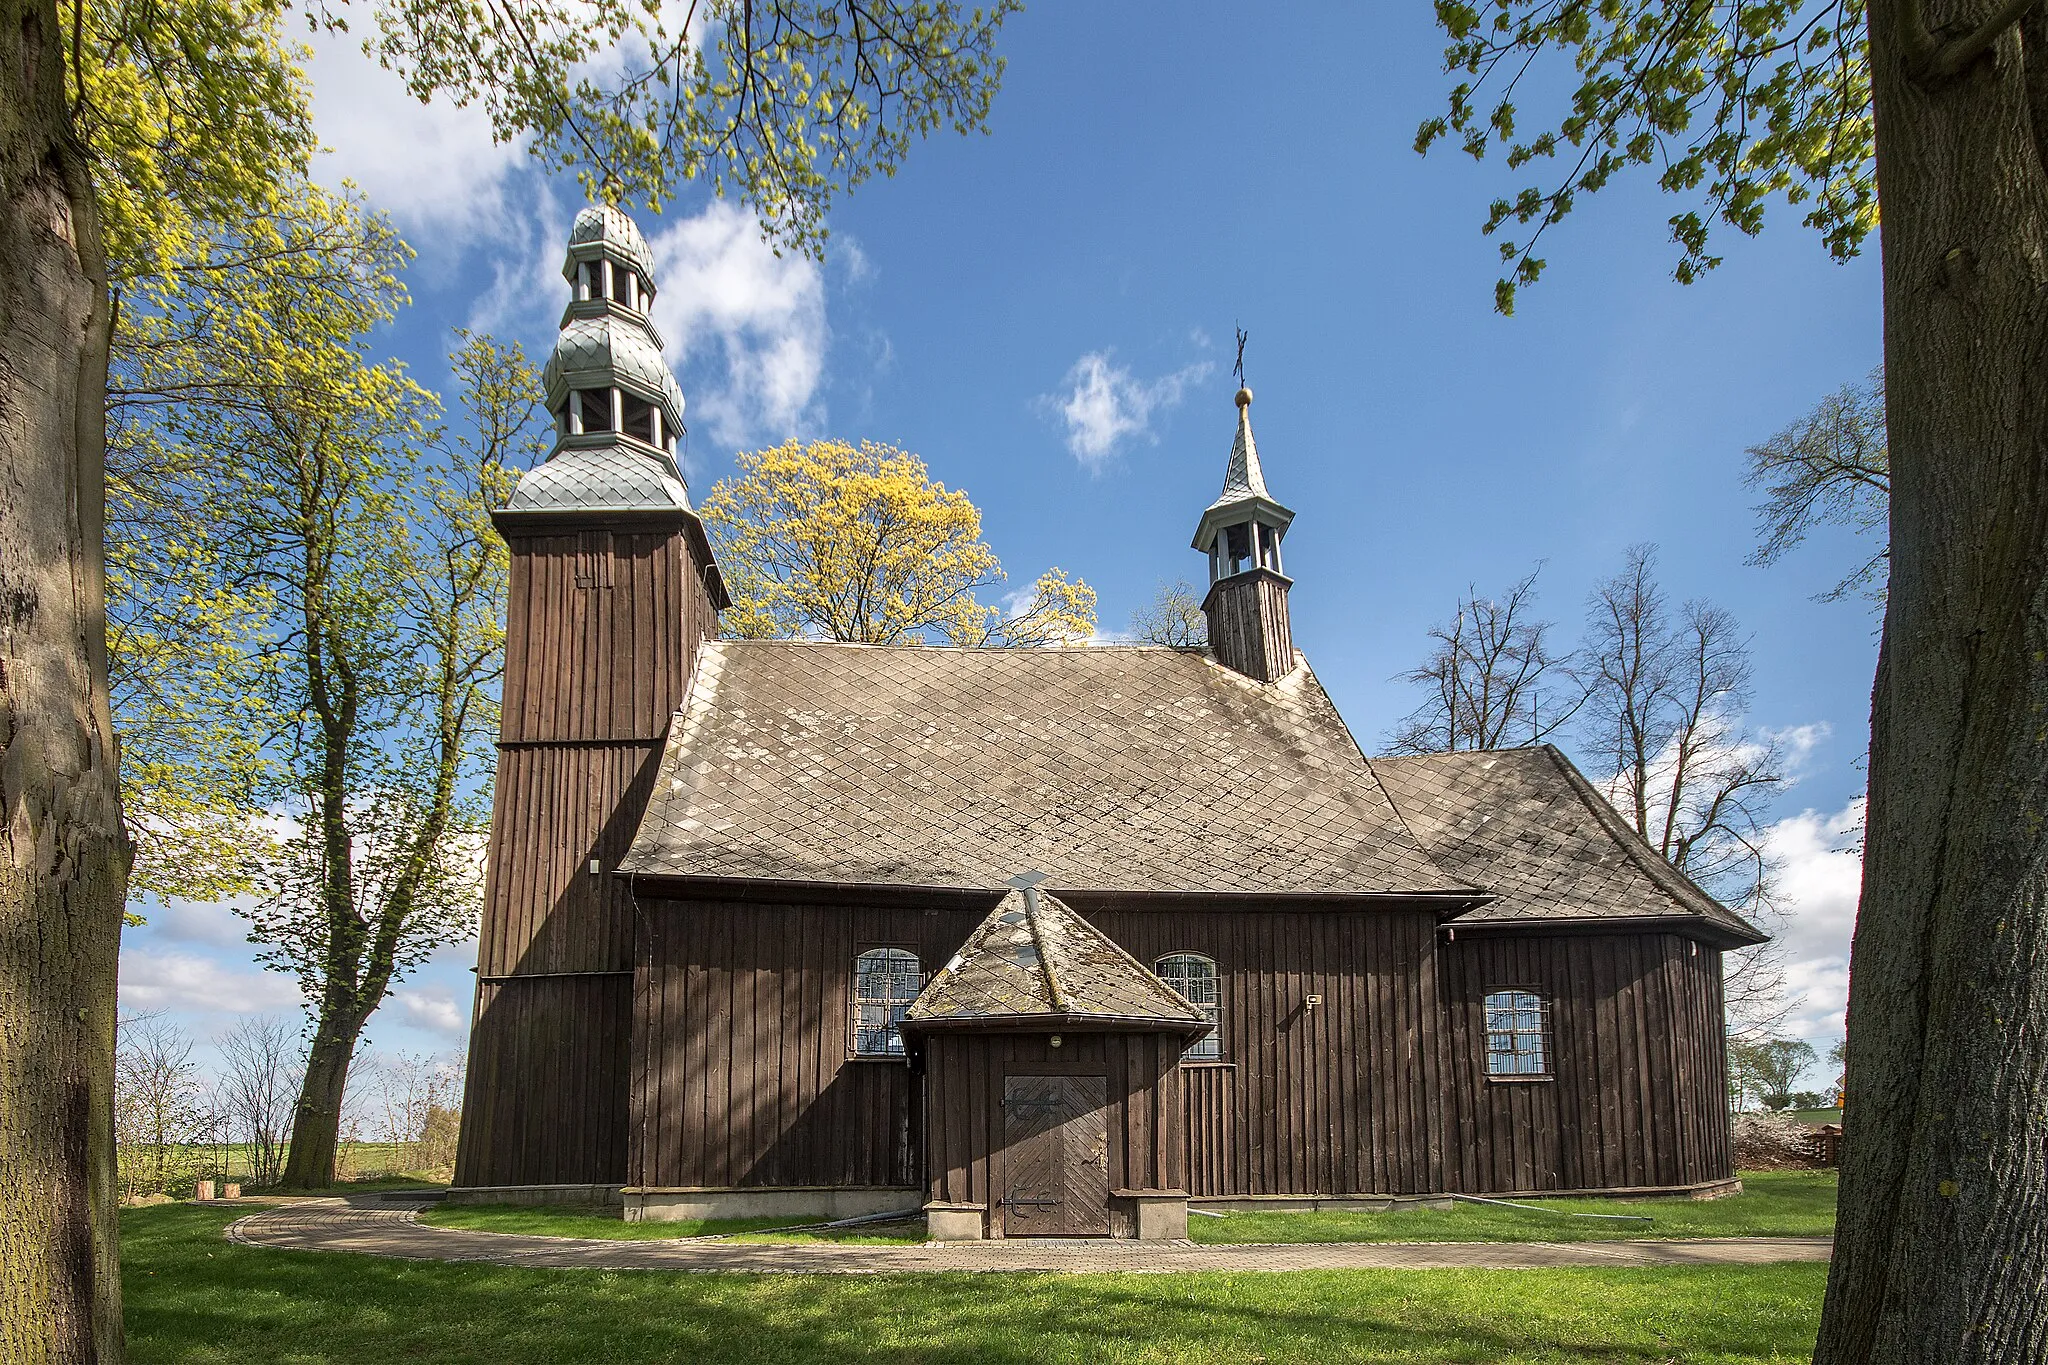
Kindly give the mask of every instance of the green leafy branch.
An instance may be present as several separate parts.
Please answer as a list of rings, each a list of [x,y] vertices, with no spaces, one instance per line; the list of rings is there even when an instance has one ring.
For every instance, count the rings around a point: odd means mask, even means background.
[[[1702,195],[1705,202],[1668,220],[1679,254],[1674,276],[1687,284],[1722,261],[1708,246],[1715,222],[1755,236],[1771,197],[1807,207],[1804,218],[1837,260],[1854,256],[1877,220],[1865,0],[1486,0],[1438,0],[1436,18],[1448,37],[1446,70],[1467,76],[1450,91],[1447,113],[1422,122],[1414,145],[1422,153],[1452,134],[1475,160],[1501,150],[1511,170],[1571,156],[1563,175],[1492,203],[1482,230],[1491,237],[1511,224],[1528,229],[1498,243],[1506,274],[1496,282],[1496,310],[1511,315],[1519,289],[1539,279],[1547,263],[1534,252],[1545,232],[1571,212],[1582,195],[1596,193],[1627,169],[1655,165],[1660,189]],[[1578,78],[1564,114],[1532,137],[1518,134],[1518,93],[1545,56],[1566,56]]]

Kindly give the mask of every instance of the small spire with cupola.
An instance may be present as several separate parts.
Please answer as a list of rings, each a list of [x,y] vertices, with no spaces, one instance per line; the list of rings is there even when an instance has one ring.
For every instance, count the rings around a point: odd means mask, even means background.
[[[1240,387],[1235,396],[1239,418],[1221,495],[1202,514],[1192,545],[1209,556],[1210,586],[1202,606],[1208,622],[1211,653],[1224,665],[1264,683],[1291,673],[1295,664],[1288,610],[1288,591],[1293,581],[1284,575],[1281,545],[1295,514],[1272,497],[1266,486],[1249,414],[1254,395],[1248,387]],[[1242,332],[1238,375],[1242,378]]]
[[[582,209],[572,227],[561,275],[572,286],[555,345],[542,374],[546,402],[554,418],[555,440],[547,460],[523,477],[506,510],[514,512],[690,510],[679,462],[679,441],[684,432],[684,396],[662,355],[663,342],[650,317],[655,291],[652,250],[631,218],[610,203]]]

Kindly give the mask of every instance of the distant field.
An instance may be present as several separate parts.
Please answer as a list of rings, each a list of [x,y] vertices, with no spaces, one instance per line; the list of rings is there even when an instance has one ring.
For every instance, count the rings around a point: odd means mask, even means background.
[[[247,1144],[175,1144],[167,1164],[183,1174],[172,1183],[172,1193],[190,1194],[194,1178],[214,1178],[251,1184],[253,1168]],[[445,1176],[408,1170],[408,1144],[356,1142],[342,1144],[337,1174],[344,1183],[397,1179],[412,1183],[446,1183]],[[142,1167],[154,1163],[153,1149],[121,1149],[124,1170],[131,1161]]]

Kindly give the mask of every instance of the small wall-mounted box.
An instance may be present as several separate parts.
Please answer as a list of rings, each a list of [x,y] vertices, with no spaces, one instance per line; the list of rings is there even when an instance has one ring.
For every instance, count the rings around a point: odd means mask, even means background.
[[[1306,1008],[1312,1009],[1321,1007],[1323,1003],[1323,996],[1320,994],[1310,994],[1305,997],[1304,1004]]]

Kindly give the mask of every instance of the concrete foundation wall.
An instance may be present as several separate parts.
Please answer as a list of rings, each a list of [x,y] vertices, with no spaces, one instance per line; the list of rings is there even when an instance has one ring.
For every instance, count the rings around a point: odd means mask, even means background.
[[[799,1188],[698,1189],[694,1190],[626,1190],[623,1196],[626,1221],[686,1221],[768,1217],[810,1218],[828,1220],[896,1211],[916,1211],[922,1208],[921,1192],[913,1188],[879,1187],[807,1187]]]
[[[622,1203],[621,1186],[614,1184],[555,1184],[550,1185],[469,1186],[449,1188],[443,1202],[449,1204],[501,1204],[534,1205],[565,1204],[617,1207]]]

